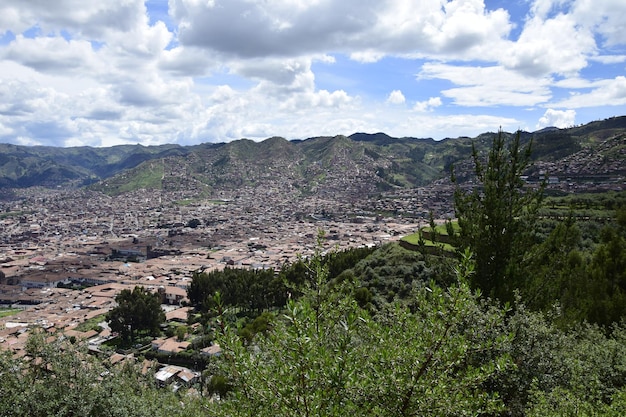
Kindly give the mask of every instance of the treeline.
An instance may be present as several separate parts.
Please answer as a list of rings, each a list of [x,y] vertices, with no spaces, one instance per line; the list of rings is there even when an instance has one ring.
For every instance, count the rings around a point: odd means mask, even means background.
[[[461,250],[470,250],[476,258],[476,273],[471,282],[474,288],[482,291],[485,295],[501,302],[513,302],[518,293],[527,306],[545,312],[557,304],[561,307],[560,319],[563,326],[571,326],[586,321],[607,327],[622,319],[626,313],[626,207],[623,203],[626,193],[613,193],[591,197],[587,195],[561,199],[560,205],[569,205],[569,214],[557,222],[544,239],[546,232],[539,227],[547,221],[541,210],[545,207],[544,184],[534,188],[528,187],[521,179],[531,160],[532,143],[521,147],[519,134],[508,142],[501,133],[494,138],[490,151],[485,156],[473,149],[477,186],[469,193],[458,187],[455,193],[455,210],[460,231],[454,238],[456,246]],[[605,214],[599,219],[593,218],[582,222],[586,228],[584,235],[578,225],[576,213],[581,207],[602,209]],[[549,204],[556,208],[558,202],[552,198]]]
[[[215,295],[219,293],[221,303],[226,307],[233,309],[239,314],[253,317],[267,311],[276,310],[285,306],[289,298],[295,298],[299,296],[303,287],[312,281],[316,271],[312,270],[307,260],[301,259],[292,263],[285,263],[279,271],[272,269],[257,269],[226,267],[222,270],[216,270],[205,272],[194,272],[188,291],[188,298],[197,311],[203,313],[215,310]],[[344,271],[354,267],[359,261],[374,252],[376,248],[363,247],[332,252],[323,257],[322,263],[329,270],[329,279],[334,279]]]
[[[614,323],[622,321],[626,314],[626,205],[616,210],[613,220],[603,225],[597,225],[595,235],[589,236],[589,228],[583,234],[579,223],[570,218],[558,224],[544,241],[528,250],[527,278],[520,288],[524,302],[530,307],[546,311],[558,302],[561,313],[560,319],[566,326],[586,321],[599,324],[607,328]]]

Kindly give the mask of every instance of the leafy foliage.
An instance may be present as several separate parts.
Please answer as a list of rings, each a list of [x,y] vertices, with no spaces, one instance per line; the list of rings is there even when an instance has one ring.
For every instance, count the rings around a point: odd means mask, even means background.
[[[223,270],[215,270],[207,272],[194,272],[188,292],[189,301],[200,310],[206,312],[213,308],[213,295],[219,291],[223,304],[233,307],[249,312],[255,312],[259,313],[268,309],[282,306],[286,303],[287,291],[282,282],[273,269],[263,270],[255,270],[227,267]]]
[[[494,412],[502,406],[497,394],[479,389],[487,379],[509,368],[507,356],[496,353],[507,341],[506,335],[494,339],[479,337],[483,326],[466,326],[478,319],[485,325],[497,325],[504,320],[505,311],[483,307],[464,281],[464,277],[472,271],[469,261],[459,269],[460,282],[446,290],[434,285],[415,293],[415,312],[398,304],[373,318],[350,297],[344,297],[350,290],[340,285],[331,287],[327,285],[327,269],[315,258],[310,265],[317,277],[300,300],[289,302],[282,320],[278,320],[264,338],[256,339],[252,346],[245,344],[236,333],[229,329],[218,339],[224,351],[222,372],[229,377],[233,390],[213,411],[219,415],[240,416],[311,416],[356,414],[361,415],[472,415],[478,412]],[[480,359],[485,349],[495,353],[488,363]]]
[[[474,281],[475,286],[482,289],[487,295],[506,301],[512,299],[513,290],[518,287],[523,271],[519,269],[524,266],[526,252],[533,242],[533,225],[542,196],[543,189],[532,190],[525,187],[521,177],[530,163],[531,145],[521,148],[520,131],[508,144],[501,130],[494,138],[485,164],[475,148],[473,150],[476,178],[480,186],[468,193],[457,187],[455,194],[455,209],[460,229],[460,242],[463,248],[470,248],[476,254],[477,272]]]
[[[165,389],[157,389],[150,375],[142,376],[134,366],[111,366],[91,355],[79,344],[73,345],[69,339],[45,339],[45,332],[37,333],[28,343],[26,359],[18,360],[6,354],[0,355],[0,416],[88,415],[99,416],[192,416],[369,415],[378,416],[429,415],[472,415],[541,416],[581,415],[622,416],[626,407],[626,328],[618,323],[608,326],[581,323],[567,328],[561,325],[565,305],[541,312],[531,311],[519,296],[511,308],[492,302],[466,284],[476,272],[470,253],[466,251],[453,269],[454,279],[446,285],[424,280],[436,271],[428,257],[390,244],[361,260],[356,265],[332,280],[329,276],[330,263],[319,254],[300,263],[307,276],[302,281],[299,298],[291,298],[284,309],[265,312],[252,321],[235,320],[216,292],[209,306],[218,316],[211,322],[223,355],[206,362],[205,385],[199,387],[198,396],[176,395]],[[401,259],[424,263],[424,275],[414,282],[406,298],[370,308],[375,288],[361,283],[354,272],[376,267],[384,280],[383,268]],[[579,236],[575,223],[559,225],[543,245],[532,248],[539,264],[547,263],[545,278],[550,278],[549,269],[566,271]],[[623,234],[625,215],[621,211],[611,233],[607,232],[587,265],[592,268]],[[605,266],[602,275],[609,278],[620,272],[618,263]],[[565,278],[547,292],[572,289]],[[211,395],[211,401],[199,394]]]
[[[107,319],[112,330],[119,333],[123,340],[128,341],[133,341],[138,332],[144,331],[151,335],[159,334],[159,325],[165,321],[165,315],[160,306],[160,295],[151,293],[142,287],[137,286],[132,290],[124,289],[117,295],[115,299],[118,305],[107,314]]]
[[[518,366],[517,370],[506,376],[512,408],[516,415],[546,416],[579,415],[593,415],[606,416],[621,415],[617,410],[624,410],[624,393],[626,377],[626,351],[624,343],[624,327],[615,325],[612,330],[611,334],[607,336],[603,329],[594,325],[583,324],[568,331],[560,331],[543,315],[521,311],[511,321],[511,330],[517,331],[513,345],[513,356]]]
[[[546,311],[552,308],[555,302],[559,304],[560,312],[558,319],[562,325],[572,325],[586,320],[607,327],[622,320],[626,314],[625,306],[626,274],[626,229],[622,224],[626,223],[622,218],[626,210],[621,208],[614,215],[615,219],[601,228],[594,229],[591,236],[589,226],[570,217],[557,224],[545,240],[529,250],[529,259],[528,278],[521,290],[522,298],[528,306]]]
[[[301,259],[295,262],[284,264],[279,273],[272,269],[265,270],[227,267],[222,270],[214,270],[207,272],[195,272],[192,276],[192,280],[188,292],[189,301],[200,311],[207,312],[214,308],[214,295],[219,292],[221,302],[227,307],[231,307],[247,315],[258,314],[273,309],[285,307],[288,297],[297,297],[301,288],[313,280],[313,273],[308,268],[305,260]],[[329,271],[328,279],[334,279],[344,271],[355,266],[358,262],[373,252],[375,248],[355,248],[331,253],[323,258],[322,262],[328,267]]]
[[[134,416],[180,416],[199,415],[199,403],[190,400],[178,398],[170,392],[158,389],[152,382],[151,375],[144,377],[135,366],[130,364],[119,367],[108,367],[98,359],[88,354],[84,347],[72,345],[67,339],[47,339],[46,333],[40,332],[30,337],[27,346],[28,356],[21,360],[13,358],[5,352],[0,352],[0,416],[14,417],[73,416],[111,417]]]
[[[414,289],[424,287],[429,281],[433,280],[439,285],[446,285],[452,282],[451,273],[452,269],[448,259],[436,257],[405,249],[397,243],[391,243],[383,246],[369,256],[358,262],[353,268],[346,270],[338,276],[337,280],[353,280],[359,285],[368,289],[372,296],[372,304],[377,308],[382,308],[389,302],[407,300]]]

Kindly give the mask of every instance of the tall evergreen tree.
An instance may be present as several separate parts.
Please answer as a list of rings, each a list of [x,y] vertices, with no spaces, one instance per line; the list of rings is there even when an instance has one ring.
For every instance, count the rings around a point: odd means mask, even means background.
[[[503,131],[494,136],[486,163],[473,144],[473,159],[478,185],[472,190],[467,192],[458,187],[455,192],[455,211],[460,227],[461,251],[468,247],[475,254],[477,267],[474,284],[486,294],[504,301],[510,300],[514,289],[518,286],[525,260],[524,256],[532,244],[533,231],[539,205],[543,195],[543,186],[533,190],[527,187],[521,177],[530,164],[532,140],[527,146],[522,146],[520,130],[509,141]],[[452,180],[456,181],[453,173]]]

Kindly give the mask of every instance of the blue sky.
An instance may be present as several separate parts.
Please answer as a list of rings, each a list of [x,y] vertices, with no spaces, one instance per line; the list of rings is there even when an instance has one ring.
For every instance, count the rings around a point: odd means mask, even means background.
[[[39,1],[3,0],[0,6],[0,142],[30,145],[79,146],[107,146],[129,143],[143,144],[221,142],[244,138],[260,140],[276,135],[291,139],[364,132],[439,139],[478,134],[499,129],[533,131],[548,126],[566,127],[626,114],[626,3],[622,0],[109,0],[69,0]]]

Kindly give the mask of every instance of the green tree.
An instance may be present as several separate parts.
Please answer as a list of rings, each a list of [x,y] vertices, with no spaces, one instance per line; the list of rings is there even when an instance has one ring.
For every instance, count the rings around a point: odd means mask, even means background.
[[[145,332],[151,335],[157,335],[160,331],[160,326],[165,320],[165,315],[162,309],[159,295],[150,292],[141,286],[137,286],[132,290],[124,289],[116,296],[115,301],[119,304],[106,315],[112,330],[119,333],[122,339],[128,342],[132,342],[135,338],[138,332]]]
[[[199,219],[195,218],[190,220],[187,222],[187,227],[194,228],[194,229],[201,225],[201,221]]]
[[[587,277],[588,281],[586,287],[590,288],[585,299],[588,306],[587,317],[590,321],[607,326],[622,319],[626,313],[626,228],[613,226],[606,226],[601,233],[601,243],[596,249],[591,260]]]
[[[158,389],[151,374],[142,375],[139,368],[130,363],[120,366],[109,366],[88,352],[85,345],[69,343],[68,339],[58,338],[50,339],[50,335],[45,332],[32,329],[26,347],[27,357],[19,359],[14,358],[6,351],[0,351],[0,417],[88,416],[93,417],[109,417],[202,416],[201,403],[186,396],[177,396],[169,390]]]
[[[562,322],[566,325],[580,322],[584,320],[608,327],[622,320],[626,314],[626,218],[626,208],[616,213],[614,222],[607,223],[602,229],[593,231],[598,241],[587,251],[582,253],[578,250],[581,245],[581,232],[577,225],[570,220],[558,224],[547,239],[532,251],[532,283],[523,294],[525,302],[530,306],[545,309],[558,300],[560,305]]]
[[[581,254],[578,249],[581,242],[581,232],[573,217],[569,216],[565,221],[560,221],[543,242],[534,246],[527,256],[530,260],[528,269],[529,273],[522,292],[522,296],[525,304],[532,308],[546,310],[551,309],[556,301],[560,301],[563,307],[567,309],[567,316],[571,318],[572,322],[577,322],[584,317],[577,316],[577,311],[569,311],[571,299],[581,295],[575,289],[576,282],[584,275],[585,266]]]
[[[465,192],[460,186],[456,189],[454,198],[456,214],[460,228],[461,251],[469,247],[476,257],[477,270],[473,281],[475,286],[483,290],[486,295],[508,301],[512,299],[513,291],[520,284],[519,279],[523,274],[522,270],[526,262],[525,255],[533,243],[533,231],[538,209],[543,197],[543,187],[534,190],[526,187],[521,177],[530,163],[532,141],[526,146],[522,147],[519,130],[509,141],[501,130],[494,138],[485,163],[473,144],[473,156],[477,185],[471,192]],[[454,171],[451,179],[455,181]]]
[[[281,278],[271,269],[264,270],[260,269],[254,269],[225,267],[225,269],[206,272],[193,272],[191,283],[187,291],[190,302],[200,311],[207,312],[213,307],[213,295],[219,291],[222,300],[226,306],[235,307],[248,314],[254,313],[258,314],[271,308],[284,306],[286,299],[287,291]]]
[[[248,346],[231,328],[217,338],[224,352],[220,358],[221,374],[227,376],[231,392],[211,410],[214,414],[233,416],[340,416],[349,415],[394,416],[441,415],[472,415],[497,411],[502,405],[496,393],[482,388],[483,384],[499,372],[505,371],[509,366],[507,356],[496,353],[508,342],[508,336],[488,337],[484,333],[485,329],[498,326],[504,320],[505,310],[486,307],[480,303],[478,294],[472,293],[464,279],[472,270],[468,263],[458,269],[460,281],[446,290],[433,285],[416,292],[414,299],[415,310],[396,304],[372,317],[351,296],[355,287],[338,284],[327,286],[327,268],[315,259],[308,265],[317,278],[304,292],[303,298],[290,301],[281,320],[275,320],[271,329]],[[483,360],[486,351],[493,352],[488,361]]]
[[[187,335],[188,331],[188,330],[187,326],[178,326],[176,329],[176,336],[178,341],[184,341]]]
[[[534,416],[623,416],[626,410],[626,329],[619,325],[612,326],[610,335],[606,335],[606,330],[596,325],[584,324],[567,331],[555,331],[554,326],[552,333],[558,340],[553,337],[548,338],[543,341],[531,340],[531,344],[520,341],[520,347],[536,359],[525,362],[520,362],[524,368],[529,368],[528,364],[534,364],[532,373],[525,378],[524,385],[530,384],[529,395],[525,415]],[[546,342],[552,346],[546,351]]]

